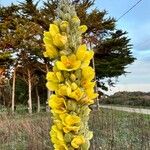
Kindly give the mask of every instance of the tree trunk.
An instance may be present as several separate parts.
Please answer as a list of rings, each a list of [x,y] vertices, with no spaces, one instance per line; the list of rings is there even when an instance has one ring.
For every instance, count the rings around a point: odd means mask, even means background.
[[[98,89],[96,80],[96,76],[95,65],[95,61],[93,56],[92,62],[94,71],[95,71],[95,83],[96,81],[95,89],[96,93],[98,93]],[[97,96],[96,101],[96,105],[98,111],[100,107],[99,102],[99,98]]]
[[[47,88],[47,95],[46,108],[46,112],[50,112],[50,109],[48,105],[48,100],[51,94],[51,93]],[[49,70],[48,65],[46,63],[46,71],[48,74]]]
[[[29,96],[28,103],[28,108],[29,114],[32,114],[32,94],[31,96],[32,92],[31,94],[32,87],[31,82],[31,74],[30,69],[27,70],[28,74],[28,98]]]
[[[14,113],[15,107],[15,91],[16,77],[16,66],[14,69],[13,79],[12,92],[12,113]]]
[[[92,65],[95,72],[95,79],[94,79],[96,83],[95,88],[96,93],[98,93],[98,89],[96,79],[96,73],[95,64],[95,60],[93,56],[92,61]],[[99,98],[97,96],[96,101],[96,106],[99,111],[100,106],[99,103]],[[89,44],[91,50],[92,49],[93,49],[91,41]]]
[[[40,110],[40,99],[37,86],[36,87],[35,91],[36,90],[37,103],[37,111],[39,114]]]

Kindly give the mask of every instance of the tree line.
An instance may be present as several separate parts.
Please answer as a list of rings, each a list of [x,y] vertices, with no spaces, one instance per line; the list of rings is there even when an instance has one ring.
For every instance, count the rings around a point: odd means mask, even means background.
[[[103,104],[121,105],[128,106],[135,106],[150,107],[150,92],[138,92],[140,91],[134,92],[129,92],[123,91],[125,92],[117,92],[110,96],[106,96],[108,97],[104,96],[101,100],[100,103]]]

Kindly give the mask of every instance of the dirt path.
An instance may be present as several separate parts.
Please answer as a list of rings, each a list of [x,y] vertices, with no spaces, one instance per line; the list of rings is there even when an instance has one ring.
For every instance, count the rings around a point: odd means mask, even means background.
[[[150,115],[150,109],[145,109],[137,108],[123,107],[116,106],[104,105],[100,105],[101,108],[105,108],[117,110],[122,111],[131,112],[135,113],[146,114]]]

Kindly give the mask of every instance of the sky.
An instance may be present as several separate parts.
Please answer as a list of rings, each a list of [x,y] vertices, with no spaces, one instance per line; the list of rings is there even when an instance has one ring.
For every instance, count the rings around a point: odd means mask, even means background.
[[[133,44],[133,48],[132,51],[137,60],[131,65],[127,67],[126,71],[131,73],[124,75],[123,75],[118,78],[118,81],[114,88],[112,88],[106,93],[109,94],[113,94],[114,92],[121,91],[139,91],[150,92],[150,16],[149,18],[150,10],[150,0],[143,0],[127,14],[123,17],[117,22],[117,28],[128,32],[128,35],[131,40],[131,44]],[[105,9],[108,13],[108,15],[117,19],[125,12],[131,8],[138,0],[95,0],[95,6],[92,8],[96,8],[100,10],[104,10]],[[8,5],[13,2],[16,3],[23,0],[0,0],[0,4],[3,5]]]

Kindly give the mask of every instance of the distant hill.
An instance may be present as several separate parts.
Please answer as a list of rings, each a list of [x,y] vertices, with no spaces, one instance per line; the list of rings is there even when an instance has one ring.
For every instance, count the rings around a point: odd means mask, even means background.
[[[141,91],[133,92],[129,92],[123,91],[125,92],[117,92],[113,95],[105,97],[105,96],[101,99],[100,103],[103,104],[114,104],[123,105],[138,106],[145,106],[150,107],[150,92],[139,92]]]

